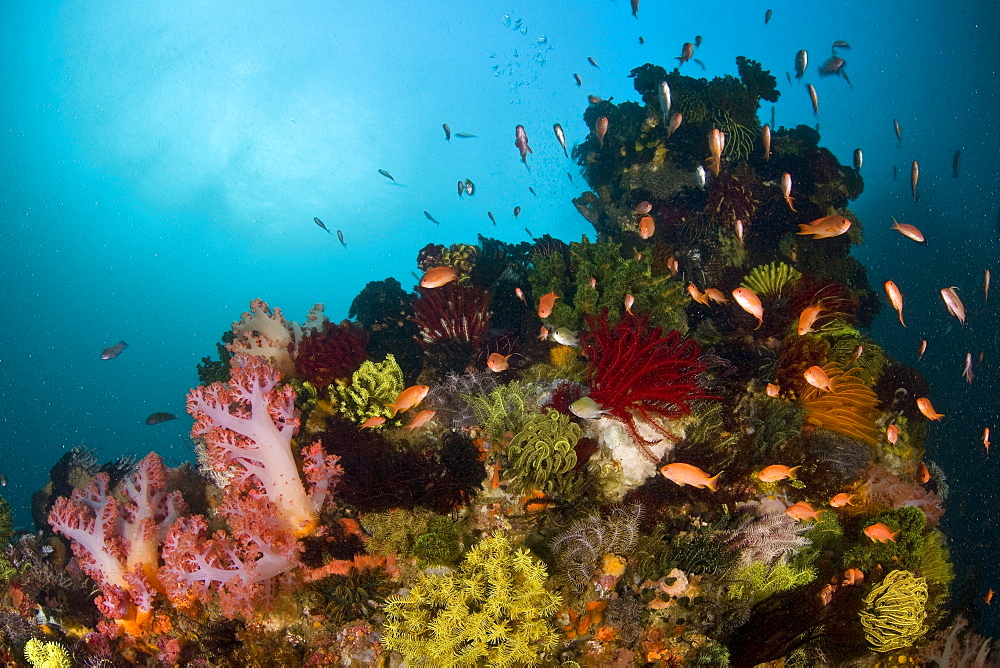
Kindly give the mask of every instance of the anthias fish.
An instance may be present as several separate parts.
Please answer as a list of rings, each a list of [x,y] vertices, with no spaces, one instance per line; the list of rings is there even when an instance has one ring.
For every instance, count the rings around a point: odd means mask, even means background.
[[[564,152],[564,154],[568,159],[568,151],[567,151],[565,135],[563,129],[559,123],[555,123],[553,127],[554,132],[557,139]]]
[[[146,418],[145,424],[150,425],[154,425],[169,421],[176,419],[177,415],[167,412],[154,412]]]
[[[326,226],[322,220],[317,217],[313,218],[315,224],[321,228],[329,233],[330,233],[330,231]]]
[[[112,346],[105,347],[102,351],[101,356],[101,360],[108,360],[113,359],[120,355],[122,352],[129,345],[123,340]]]
[[[342,245],[342,246],[346,247],[347,246],[342,230],[338,229],[336,233],[339,241]]]
[[[521,161],[527,165],[526,155],[533,152],[528,144],[527,134],[523,125],[517,125],[515,129],[515,146],[519,150]]]
[[[606,116],[602,116],[597,119],[595,126],[595,133],[599,141],[599,148],[603,149],[604,141],[609,125],[609,120]]]
[[[806,50],[800,50],[796,53],[794,66],[795,68],[795,78],[800,79],[804,76],[808,63],[808,54]]]
[[[440,226],[440,222],[435,219],[429,212],[425,210],[423,213],[428,220]]]

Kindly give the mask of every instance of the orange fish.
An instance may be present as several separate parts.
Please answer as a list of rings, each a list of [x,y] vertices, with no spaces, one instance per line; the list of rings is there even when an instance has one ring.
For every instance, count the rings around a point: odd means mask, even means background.
[[[765,391],[767,395],[772,398],[778,398],[780,394],[780,386],[771,382],[766,385]]]
[[[807,84],[807,88],[815,115],[819,116],[819,105],[817,92],[812,84]]]
[[[984,303],[988,302],[988,298],[991,279],[991,273],[990,269],[986,269],[984,275]]]
[[[921,231],[915,226],[907,224],[901,224],[893,217],[891,217],[893,221],[892,229],[898,231],[905,236],[919,243],[925,242],[925,238]]]
[[[940,292],[950,314],[956,317],[964,327],[966,315],[964,305],[956,293],[957,287],[942,288]]]
[[[919,349],[918,357],[918,361],[921,359],[927,348],[927,341],[925,340],[921,340],[921,343]]]
[[[679,271],[679,264],[677,260],[673,255],[667,259],[666,264],[672,275],[676,275]]]
[[[367,428],[373,428],[381,426],[387,421],[385,417],[378,416],[376,417],[372,417],[366,420],[361,426],[362,429]]]
[[[897,443],[899,435],[899,427],[895,424],[890,424],[886,429],[886,439],[890,444],[894,445]]]
[[[487,360],[487,367],[495,373],[506,371],[509,367],[508,359],[511,355],[504,356],[499,353],[495,352],[490,354]]]
[[[520,287],[515,287],[515,294],[526,306],[527,304],[526,298],[523,291]]]
[[[990,442],[990,431],[989,427],[985,427],[984,430],[982,440],[987,456],[989,452]]]
[[[757,473],[757,477],[763,482],[777,482],[786,478],[796,480],[796,472],[801,466],[790,467],[776,464],[768,466]]]
[[[864,580],[864,575],[862,571],[856,568],[850,568],[844,571],[844,577],[842,581],[842,585],[854,585]]]
[[[797,333],[801,336],[813,331],[813,326],[819,314],[823,309],[821,305],[817,304],[803,309],[799,317]]]
[[[830,499],[829,504],[832,507],[837,508],[850,505],[854,497],[851,493],[843,492],[836,495]]]
[[[704,294],[711,300],[717,303],[728,303],[728,300],[721,291],[715,288],[707,288]]]
[[[917,184],[919,179],[919,168],[918,161],[914,160],[911,166],[911,186],[913,201],[916,202],[919,200],[919,196],[917,188]]]
[[[541,318],[547,318],[551,315],[553,307],[558,296],[555,292],[551,292],[542,296],[539,301],[538,316]]]
[[[851,221],[843,216],[837,215],[832,215],[817,219],[807,224],[798,224],[799,230],[796,234],[803,235],[811,234],[813,239],[828,238],[836,237],[845,233],[851,228]]]
[[[624,301],[625,310],[629,315],[633,315],[631,308],[634,304],[635,299],[633,295],[629,294],[626,294]]]
[[[725,143],[726,135],[718,129],[712,129],[709,135],[709,140],[710,156],[706,161],[714,176],[718,177],[721,167],[721,158]]]
[[[747,312],[757,318],[758,322],[757,328],[761,327],[763,323],[763,306],[758,296],[748,288],[740,287],[732,291],[732,295],[736,302]]]
[[[597,281],[595,277],[591,277],[590,280],[589,284],[591,289],[596,289],[597,285]]]
[[[548,339],[549,335],[549,331],[546,326],[542,325],[540,329],[540,333],[538,338],[543,341]]]
[[[974,378],[973,367],[973,361],[971,352],[966,354],[964,369],[962,375],[968,384],[972,383]]]
[[[906,326],[903,317],[903,298],[901,292],[893,281],[887,280],[884,285],[885,291],[891,304],[898,313],[899,320],[904,327]]]
[[[652,207],[651,203],[647,201],[641,201],[635,206],[634,211],[637,215],[643,215],[647,214],[651,211]]]
[[[681,125],[683,121],[683,114],[679,112],[675,112],[670,116],[668,128],[667,138],[669,138],[673,133],[677,131]]]
[[[421,411],[416,415],[411,423],[407,427],[408,430],[412,431],[424,425],[434,417],[437,412],[433,410],[426,409]]]
[[[596,135],[599,140],[599,148],[603,149],[603,142],[608,129],[609,120],[606,116],[602,116],[596,121],[595,129]]]
[[[742,247],[746,245],[744,240],[745,234],[745,230],[743,222],[741,219],[737,219],[735,224],[735,228],[738,239]]]
[[[426,385],[414,385],[402,391],[397,397],[394,403],[385,405],[390,411],[390,418],[394,417],[398,413],[404,412],[420,403],[427,394],[430,388]]]
[[[803,376],[807,383],[823,391],[833,392],[833,382],[822,368],[814,365],[805,370]]]
[[[793,205],[793,198],[791,197],[792,183],[792,179],[790,173],[785,172],[781,178],[781,188],[783,196],[790,209],[794,212],[797,212]]]
[[[681,463],[676,462],[662,466],[659,470],[664,477],[681,486],[690,485],[699,488],[707,488],[714,493],[717,488],[717,482],[721,472],[713,477],[711,477],[701,469],[691,464]]]
[[[990,588],[987,593],[984,597],[984,601],[986,605],[991,605],[991,602],[994,595],[994,591]]]
[[[859,359],[862,354],[864,350],[863,346],[859,343],[852,352],[847,358],[846,363],[849,365]]]
[[[430,269],[425,273],[420,282],[420,286],[426,288],[437,288],[457,279],[457,274],[451,267],[445,266],[438,266]]]
[[[689,42],[685,42],[682,47],[682,55],[674,59],[679,60],[679,65],[683,65],[687,61],[692,59],[694,52],[694,44]]]
[[[916,480],[919,484],[925,484],[929,482],[931,478],[931,475],[927,467],[923,461],[921,461],[916,469],[914,476]]]
[[[762,140],[764,152],[764,160],[769,162],[771,150],[771,129],[769,125],[765,124],[762,130]]]
[[[801,501],[785,509],[785,514],[794,519],[800,521],[808,519],[816,521],[820,520],[819,513],[823,511],[814,510],[811,505]]]
[[[899,532],[892,532],[890,528],[883,523],[877,523],[864,528],[863,533],[873,541],[882,543],[889,542],[895,542]]]
[[[648,215],[643,215],[640,219],[638,229],[640,237],[645,240],[653,236],[655,229],[654,219]]]
[[[936,412],[929,399],[925,397],[922,397],[915,400],[920,413],[924,415],[927,419],[938,421],[945,417],[944,415]]]
[[[689,283],[686,289],[693,300],[699,303],[707,306],[710,304],[709,299],[706,294],[700,291],[694,283]]]

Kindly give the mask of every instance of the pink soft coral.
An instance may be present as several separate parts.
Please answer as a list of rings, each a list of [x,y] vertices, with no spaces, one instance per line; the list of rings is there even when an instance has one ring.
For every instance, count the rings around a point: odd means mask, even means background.
[[[47,519],[54,530],[71,539],[73,551],[81,568],[98,583],[102,593],[96,602],[103,615],[118,620],[121,626],[131,633],[137,633],[142,623],[151,613],[156,590],[161,586],[158,579],[159,549],[171,524],[184,513],[186,508],[179,492],[166,492],[162,460],[154,453],[150,453],[139,464],[137,470],[124,481],[124,501],[119,501],[112,496],[107,473],[98,473],[83,491],[75,491],[70,499],[63,497],[57,499]]]

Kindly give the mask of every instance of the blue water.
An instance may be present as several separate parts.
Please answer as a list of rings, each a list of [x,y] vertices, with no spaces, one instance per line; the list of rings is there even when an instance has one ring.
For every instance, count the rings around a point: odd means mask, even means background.
[[[183,396],[197,381],[195,366],[255,296],[300,321],[316,301],[338,320],[366,282],[393,276],[410,287],[418,249],[428,243],[474,243],[479,232],[513,242],[548,233],[569,241],[594,232],[569,202],[587,187],[552,135],[552,123],[562,123],[571,145],[587,137],[582,117],[589,93],[621,101],[637,98],[627,72],[648,61],[671,68],[684,42],[705,37],[697,56],[707,69],[688,62],[681,72],[697,77],[734,73],[737,54],[758,60],[779,79],[778,125],[820,124],[822,143],[848,165],[855,147],[864,150],[865,193],[851,206],[865,224],[865,244],[855,250],[877,288],[890,277],[905,293],[906,329],[887,305],[872,331],[889,352],[927,375],[935,407],[948,418],[930,427],[928,457],[944,466],[952,490],[945,522],[959,569],[955,600],[983,612],[986,632],[1000,634],[999,616],[979,600],[988,587],[1000,590],[999,449],[987,458],[980,439],[986,425],[1000,438],[998,300],[983,304],[982,275],[989,266],[1000,281],[998,198],[1000,15],[993,2],[864,2],[684,3],[644,0],[635,19],[624,0],[579,3],[411,2],[88,2],[0,4],[0,292],[6,317],[0,332],[0,448],[7,487],[1,491],[16,509],[18,525],[30,526],[29,496],[46,482],[49,468],[65,450],[83,444],[105,459],[157,450],[173,465],[191,457]],[[853,89],[837,76],[820,80],[816,70],[837,38],[852,44],[845,54]],[[817,87],[821,116],[815,119],[803,84],[786,80],[798,49],[808,49],[811,61],[805,81]],[[947,314],[937,290],[957,285],[970,313],[965,328]],[[921,247],[890,230],[890,215],[921,228],[929,239]],[[533,151],[528,172],[513,145],[515,125],[525,125]],[[986,353],[972,386],[960,379],[965,352]],[[921,163],[920,202],[910,199],[909,164]],[[100,350],[123,339],[130,345],[116,360],[101,361]],[[176,421],[147,427],[145,417],[160,410],[179,414]],[[475,197],[458,198],[454,183],[467,177],[477,184]],[[312,222],[314,215],[345,236],[346,248]],[[442,123],[476,138],[444,140]],[[952,178],[952,154],[962,149],[960,178]],[[915,361],[920,339],[930,342],[923,361]],[[892,119],[900,122],[903,144],[897,148]]]

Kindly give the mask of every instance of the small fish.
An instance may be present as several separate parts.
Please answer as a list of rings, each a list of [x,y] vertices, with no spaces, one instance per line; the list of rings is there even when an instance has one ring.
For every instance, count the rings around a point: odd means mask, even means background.
[[[994,591],[990,588],[987,593],[984,597],[984,601],[986,605],[991,605],[991,602],[994,595]]]
[[[428,409],[420,411],[414,418],[412,422],[405,427],[411,432],[416,429],[424,425],[432,419],[436,415],[436,411]]]
[[[609,413],[610,411],[588,396],[585,396],[575,401],[569,405],[569,410],[575,415],[583,419],[597,419],[602,415]]]
[[[833,382],[821,367],[815,365],[808,368],[803,372],[803,376],[808,384],[821,390],[828,392],[834,392]]]
[[[718,177],[721,169],[721,157],[724,149],[726,137],[724,133],[718,129],[713,128],[709,134],[709,139],[710,157],[706,160],[714,176]]]
[[[990,427],[985,427],[983,433],[982,440],[987,456],[989,452],[990,442]]]
[[[322,220],[317,217],[313,218],[315,224],[319,226],[321,228],[329,233],[330,233],[330,231],[323,222]]]
[[[762,141],[764,152],[764,160],[769,161],[771,153],[771,129],[769,124],[764,124],[762,131]]]
[[[973,369],[973,361],[971,352],[966,355],[964,368],[962,373],[962,377],[966,380],[967,384],[971,384],[974,378]]]
[[[465,183],[461,180],[457,180],[457,193],[460,198],[465,194]]]
[[[795,69],[796,73],[795,78],[800,79],[802,78],[806,70],[808,63],[808,54],[806,50],[799,50],[795,57]]]
[[[920,484],[927,484],[931,479],[931,475],[925,463],[921,461],[916,468],[914,476],[916,481]]]
[[[895,165],[893,165],[893,181],[896,181],[898,176],[898,167]]]
[[[499,353],[495,352],[490,354],[486,363],[489,370],[495,373],[499,373],[505,371],[509,368],[509,364],[508,360],[511,355],[502,355]]]
[[[919,347],[918,358],[919,362],[927,348],[927,340],[922,340]]]
[[[767,25],[771,19],[773,14],[773,10],[771,9],[767,9],[765,13],[764,20],[765,25]]]
[[[543,325],[540,327],[539,340],[543,341],[548,339],[550,333],[548,328]]]
[[[768,466],[757,473],[757,478],[764,482],[777,482],[786,479],[796,480],[796,472],[801,466],[788,467],[788,466],[777,464]]]
[[[637,18],[638,16],[638,12],[639,8],[640,0],[630,0],[632,15]]]
[[[897,138],[897,148],[901,147],[901,128],[898,119],[893,119],[894,128],[895,134]]]
[[[704,293],[692,282],[687,285],[687,290],[692,299],[696,302],[709,307],[710,303],[708,296]]]
[[[959,174],[961,159],[961,149],[955,151],[952,162],[952,171],[953,169],[952,178],[958,178]]]
[[[634,213],[638,215],[644,215],[649,213],[652,209],[652,204],[649,202],[644,200],[635,205],[634,209]]]
[[[829,500],[829,505],[832,507],[837,508],[850,505],[854,497],[851,493],[843,492],[837,494]]]
[[[451,137],[451,130],[448,124],[446,123],[441,125],[444,131],[446,141],[450,141]]]
[[[336,233],[339,241],[342,245],[342,246],[346,247],[347,245],[345,241],[344,236],[342,230],[338,229]]]
[[[590,279],[589,284],[591,289],[596,289],[597,283],[597,281],[595,277],[591,276]]]
[[[457,275],[453,268],[448,266],[438,266],[427,270],[421,279],[420,286],[426,288],[436,288],[447,284],[457,279]]]
[[[790,72],[787,72],[786,70],[786,79],[789,85],[792,85],[792,78]]]
[[[919,177],[919,166],[918,161],[914,160],[911,166],[911,186],[913,201],[916,202],[919,200],[919,196],[917,188]]]
[[[745,228],[742,219],[737,219],[735,225],[734,225],[737,237],[740,243],[741,247],[745,247]]]
[[[672,134],[678,130],[681,125],[683,121],[683,114],[679,112],[675,112],[671,115],[667,131],[668,129],[667,137],[669,138]]]
[[[462,139],[472,138],[476,138],[477,136],[478,135],[467,133],[456,133],[454,137]]]
[[[108,360],[116,358],[129,345],[123,340],[112,346],[106,347],[102,350],[101,357],[102,360]]]
[[[694,47],[693,43],[685,42],[682,46],[682,52],[681,56],[674,58],[679,61],[679,65],[683,65],[687,61],[692,59],[694,51]]]
[[[475,184],[471,180],[467,178],[464,182],[464,189],[466,194],[470,196],[475,195]]]
[[[822,510],[818,511],[814,509],[811,505],[803,501],[801,501],[786,508],[785,513],[788,516],[798,521],[810,520],[819,521]]]
[[[817,92],[815,88],[812,84],[807,84],[807,89],[810,99],[814,113],[814,115],[819,116],[819,105],[818,96]]]
[[[598,104],[604,100],[598,96],[593,94],[589,94],[588,97],[588,101],[590,105]]]
[[[2,473],[0,473],[0,487],[6,487],[8,483],[8,481],[6,475]]]
[[[655,233],[655,223],[653,218],[648,215],[643,215],[640,219],[638,226],[639,235],[643,239],[649,239]]]
[[[677,260],[673,255],[667,259],[666,264],[672,275],[676,276],[679,271],[679,264]]]
[[[699,187],[704,190],[706,186],[707,180],[707,176],[705,168],[701,165],[698,165],[695,170],[696,181]]]
[[[595,126],[595,133],[599,141],[599,148],[603,150],[604,139],[608,129],[609,121],[606,116],[602,116],[597,119]]]
[[[821,77],[833,75],[842,75],[843,68],[846,64],[846,61],[842,58],[836,55],[833,55],[820,66],[819,71]]]
[[[801,336],[814,331],[813,326],[816,320],[823,308],[819,303],[805,308],[801,311],[798,322],[797,334]]]
[[[545,319],[551,315],[555,302],[558,298],[558,296],[555,292],[551,292],[544,295],[540,298],[539,305],[537,313],[539,318]]]
[[[782,176],[780,185],[783,196],[790,209],[794,212],[796,212],[793,203],[794,199],[791,197],[792,183],[792,179],[789,173],[785,172]]]
[[[527,306],[527,301],[525,295],[523,291],[520,287],[515,287],[514,291],[516,296]]]
[[[947,308],[950,314],[957,318],[964,327],[966,317],[966,312],[963,303],[956,293],[957,287],[942,288],[940,292]]]
[[[645,41],[643,36],[639,35],[638,40],[640,45],[644,45]]]
[[[863,346],[859,343],[852,352],[846,359],[846,364],[849,365],[853,363],[859,359],[862,354],[864,350]]]
[[[493,225],[496,226],[497,224],[496,220],[493,213],[489,211],[488,210],[487,214]]]
[[[890,424],[886,429],[885,433],[887,442],[894,445],[898,442],[899,434],[899,427],[895,424]]]
[[[765,392],[769,397],[774,398],[778,398],[780,395],[781,389],[779,385],[772,383],[768,383],[765,387]]]
[[[703,42],[703,36],[701,35],[696,35],[694,42],[694,45],[696,49],[700,47]]]
[[[690,464],[675,462],[676,463],[666,464],[659,469],[662,475],[669,480],[681,486],[689,485],[698,488],[706,488],[713,492],[717,491],[717,482],[722,472],[711,477],[704,471],[698,467]]]
[[[522,162],[527,166],[527,162],[526,158],[528,153],[533,153],[533,152],[528,144],[528,140],[525,129],[522,125],[517,125],[515,129],[515,136],[516,134],[515,145],[519,151]]]
[[[856,171],[860,171],[862,167],[863,162],[863,158],[862,149],[858,148],[854,150],[853,157],[853,165]]]
[[[925,238],[921,231],[915,226],[907,224],[900,224],[892,215],[893,224],[890,229],[895,230],[907,237],[919,243],[925,242]]]
[[[903,316],[903,298],[901,292],[892,280],[887,280],[884,284],[884,288],[888,298],[893,308],[897,311],[900,323],[905,327],[905,324]]]
[[[587,59],[588,63],[598,69],[602,69],[600,67],[593,57],[588,57]]]
[[[383,169],[378,169],[378,173],[389,179],[390,181],[395,182],[395,180],[393,176],[387,171]]]
[[[839,48],[844,49],[851,49],[850,44],[843,40],[836,40],[832,45],[831,49],[832,51]]]
[[[984,273],[984,303],[988,302],[988,298],[991,280],[991,273],[990,269],[986,269]]]
[[[925,397],[916,398],[916,404],[920,413],[930,420],[938,421],[945,417],[945,415],[936,412],[930,400]]]
[[[533,239],[534,238],[532,233],[529,228],[525,227],[524,230],[528,236],[529,237]],[[519,207],[515,207],[515,218],[519,211]]]
[[[375,428],[384,425],[386,421],[386,418],[382,416],[376,416],[367,419],[361,426],[360,429],[371,428]]]
[[[569,182],[573,183],[573,178],[571,174],[568,172],[566,172]]]
[[[566,143],[565,135],[563,129],[559,123],[555,123],[553,127],[554,132],[557,139],[564,152],[564,154],[568,159],[568,153]]]
[[[168,412],[155,412],[148,416],[145,421],[145,424],[150,425],[154,425],[176,419],[176,415]]]
[[[582,86],[582,79],[580,75],[576,73],[575,72],[573,76],[577,86],[580,87]]]
[[[669,84],[665,81],[661,81],[658,91],[658,95],[661,108],[661,111],[665,125],[669,123],[669,114],[672,102],[671,99],[671,94]]]
[[[888,526],[881,522],[869,526],[864,529],[863,533],[874,542],[886,543],[887,542],[895,542],[899,532],[892,532]]]
[[[759,329],[763,323],[763,306],[758,296],[748,288],[740,287],[732,290],[732,296],[740,307],[758,320],[758,326],[754,329]]]
[[[566,327],[560,327],[551,332],[551,338],[561,345],[575,347],[579,345],[578,333]]]
[[[634,304],[635,299],[633,295],[629,294],[625,294],[624,303],[625,311],[630,315],[634,315],[631,308]]]
[[[435,219],[429,212],[425,210],[423,213],[428,220],[440,226],[440,222]]]
[[[729,301],[724,295],[722,291],[716,288],[707,288],[705,291],[705,295],[712,301],[717,303],[724,304],[728,303]]]
[[[521,207],[519,206],[515,206],[513,210],[513,214],[516,219],[520,214],[521,212]],[[528,231],[526,227],[525,229],[527,231]],[[530,237],[530,233],[529,231],[529,235]]]
[[[843,216],[837,215],[833,215],[818,219],[806,224],[799,224],[799,235],[806,235],[811,234],[813,239],[832,238],[843,234],[847,232],[851,226],[851,221]]]
[[[395,417],[396,414],[404,412],[414,407],[422,401],[426,396],[430,388],[426,385],[414,385],[403,390],[392,404],[386,404],[386,408],[390,411],[390,418]]]

